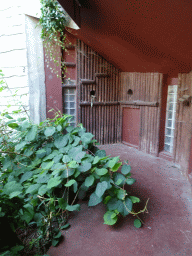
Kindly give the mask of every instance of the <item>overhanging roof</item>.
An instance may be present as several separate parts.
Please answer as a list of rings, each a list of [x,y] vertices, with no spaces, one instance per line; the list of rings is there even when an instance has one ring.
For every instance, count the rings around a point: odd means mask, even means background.
[[[84,0],[80,7],[81,19],[81,30],[71,32],[81,39],[123,71],[140,72],[159,72],[173,74],[180,72],[188,72],[191,70],[192,62],[192,0],[147,0],[149,1],[139,0],[130,1],[123,0]],[[76,0],[58,0],[67,12],[66,3],[73,5]]]

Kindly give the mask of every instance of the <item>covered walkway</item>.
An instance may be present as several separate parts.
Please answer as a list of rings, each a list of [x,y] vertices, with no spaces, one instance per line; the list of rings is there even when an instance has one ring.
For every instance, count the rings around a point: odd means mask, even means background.
[[[81,202],[81,211],[73,215],[69,220],[71,228],[63,232],[64,240],[58,247],[51,248],[47,254],[51,256],[71,255],[88,256],[133,256],[138,255],[142,256],[187,255],[192,255],[192,198],[191,187],[189,183],[179,170],[166,160],[148,155],[122,144],[115,144],[111,145],[100,146],[100,148],[105,149],[108,155],[115,156],[120,156],[121,161],[128,160],[132,168],[132,177],[136,179],[136,183],[131,186],[134,195],[140,197],[142,203],[138,206],[143,207],[149,197],[148,212],[139,216],[146,222],[142,228],[136,229],[133,225],[134,217],[127,215],[116,227],[103,225],[103,216],[105,212],[105,206],[101,205],[88,208],[85,202]]]

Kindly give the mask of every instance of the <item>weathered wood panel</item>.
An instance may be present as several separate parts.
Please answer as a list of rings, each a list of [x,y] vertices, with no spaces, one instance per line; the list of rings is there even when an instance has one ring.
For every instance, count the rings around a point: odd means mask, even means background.
[[[131,107],[135,105],[139,106],[140,110],[140,135],[139,150],[148,153],[152,154],[157,156],[159,147],[159,131],[160,113],[161,103],[162,85],[162,81],[163,75],[159,73],[133,73],[121,72],[121,99],[120,104],[121,102],[122,107],[129,105]]]
[[[175,135],[174,156],[174,161],[180,165],[185,174],[188,169],[190,152],[191,141],[192,131],[192,107],[191,102],[188,106],[183,104],[184,103],[179,101],[179,99],[184,95],[188,95],[192,96],[192,72],[191,72],[187,74],[180,74],[178,75],[179,81],[178,91],[177,104],[176,121],[175,130]]]
[[[120,74],[118,69],[117,69],[103,58],[82,42],[83,41],[77,40],[77,67],[78,87],[80,92],[79,97],[79,122],[83,123],[83,124],[87,130],[95,135],[95,139],[101,144],[112,143],[116,143],[121,141],[121,135],[119,127],[120,125],[120,108],[119,104],[120,94]],[[91,108],[91,92],[95,94],[93,105]]]

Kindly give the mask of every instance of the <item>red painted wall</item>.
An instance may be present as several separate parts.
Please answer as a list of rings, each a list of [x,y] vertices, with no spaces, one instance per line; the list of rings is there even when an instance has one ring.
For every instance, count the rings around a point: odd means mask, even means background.
[[[69,62],[76,63],[77,59],[76,49],[66,49],[64,55],[65,62]],[[67,67],[66,69],[65,76],[66,74],[65,79],[71,78],[69,79],[73,80],[77,80],[77,67]],[[67,32],[66,33],[66,45],[76,45],[76,42],[77,38],[71,34]]]
[[[60,60],[58,68],[53,62],[47,61],[49,62],[45,62],[45,74],[46,96],[46,110],[47,118],[53,118],[54,116],[53,112],[49,112],[50,109],[55,109],[56,111],[60,110],[63,114],[63,109],[62,88],[62,83],[61,79],[57,76],[57,74],[61,75],[60,64]],[[76,50],[72,49],[66,49],[64,56],[66,62],[72,62],[76,63]],[[69,79],[73,80],[77,80],[77,76],[76,67],[67,67],[65,73],[65,79],[71,78]],[[66,32],[66,45],[72,44],[76,45],[76,37],[73,36]],[[61,56],[61,51],[60,49],[56,49],[56,54],[57,56]],[[53,68],[53,72],[51,72],[51,68],[46,65],[52,66],[50,67]]]
[[[62,89],[61,84],[62,86],[61,80],[58,76],[57,78],[57,74],[61,75],[61,71],[59,66],[58,68],[54,63],[50,61],[46,62],[45,60],[45,76],[46,96],[46,112],[47,118],[53,118],[54,116],[53,112],[49,112],[49,110],[54,109],[57,111],[62,111]],[[51,70],[49,66],[50,66],[55,69],[54,70],[52,73]],[[57,49],[58,55],[60,54],[60,49]],[[46,59],[45,56],[44,59]]]

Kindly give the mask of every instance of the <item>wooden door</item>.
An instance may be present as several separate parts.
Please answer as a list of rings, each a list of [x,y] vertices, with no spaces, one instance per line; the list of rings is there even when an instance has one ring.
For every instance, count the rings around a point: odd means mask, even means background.
[[[140,108],[136,108],[124,107],[123,109],[123,113],[122,132],[122,142],[128,145],[133,146],[137,148],[139,147],[140,121]]]
[[[187,95],[191,96],[192,94],[192,72],[185,74],[179,74],[178,76],[179,80],[178,95],[177,105],[176,124],[175,138],[174,153],[174,161],[180,165],[183,173],[186,174],[192,170],[191,168],[192,158],[192,144],[191,146],[192,138],[192,106],[191,101],[187,102],[183,101]]]

